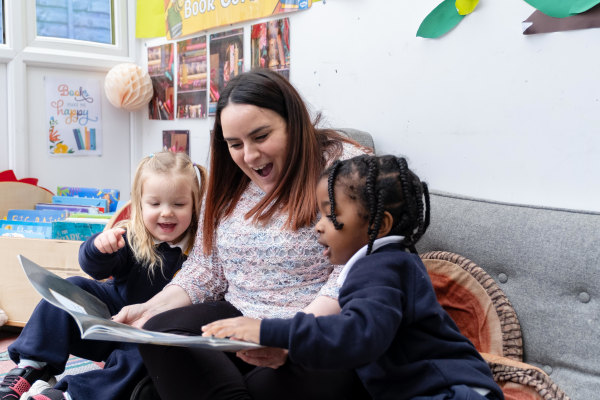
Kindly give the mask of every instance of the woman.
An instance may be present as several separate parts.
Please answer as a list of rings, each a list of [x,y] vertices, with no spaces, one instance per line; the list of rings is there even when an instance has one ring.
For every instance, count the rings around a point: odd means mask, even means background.
[[[182,270],[164,290],[146,303],[125,308],[115,319],[130,324],[152,330],[189,335],[202,335],[202,325],[218,319],[243,315],[256,318],[288,318],[300,310],[317,315],[339,313],[337,276],[339,272],[323,255],[313,228],[317,215],[315,189],[321,172],[336,159],[353,157],[368,151],[331,130],[317,129],[311,121],[308,111],[299,94],[283,76],[265,69],[241,74],[231,80],[218,101],[211,141],[210,175],[202,219],[193,249]],[[288,361],[284,349],[266,348],[242,351],[234,354],[208,350],[154,346],[140,346],[141,354],[162,399],[202,398],[213,399],[279,399],[308,398],[313,399],[360,398],[364,391],[353,372],[308,371]]]

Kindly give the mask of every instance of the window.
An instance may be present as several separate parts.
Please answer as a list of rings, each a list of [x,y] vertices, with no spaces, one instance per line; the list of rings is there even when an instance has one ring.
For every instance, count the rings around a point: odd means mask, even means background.
[[[70,39],[108,44],[114,44],[113,19],[113,0],[36,0],[36,19],[38,36]]]

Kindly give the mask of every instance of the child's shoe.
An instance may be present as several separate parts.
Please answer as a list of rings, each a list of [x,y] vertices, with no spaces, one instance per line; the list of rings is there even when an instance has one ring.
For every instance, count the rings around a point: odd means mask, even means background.
[[[29,397],[28,400],[65,400],[64,392],[61,391],[57,389],[52,388],[48,388],[48,389],[43,390],[40,394]]]
[[[8,373],[0,384],[0,400],[18,400],[22,394],[28,391],[32,384],[39,379],[48,379],[50,375],[46,373],[46,368],[36,369],[32,367],[27,367],[23,368],[14,368],[8,372]]]

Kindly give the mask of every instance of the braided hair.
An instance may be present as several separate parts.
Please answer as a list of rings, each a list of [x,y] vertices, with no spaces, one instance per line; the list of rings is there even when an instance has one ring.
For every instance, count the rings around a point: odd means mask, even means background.
[[[417,253],[415,245],[425,232],[430,222],[430,212],[429,191],[426,183],[421,181],[409,168],[406,159],[388,155],[375,157],[367,155],[362,155],[343,161],[337,161],[322,174],[328,177],[328,191],[331,209],[330,217],[335,229],[340,230],[344,225],[336,220],[334,188],[337,184],[351,200],[358,201],[364,213],[360,216],[368,221],[368,243],[367,254],[371,253],[373,244],[379,233],[384,212],[388,211],[394,220],[389,235],[400,235],[404,237],[403,245],[412,252]]]

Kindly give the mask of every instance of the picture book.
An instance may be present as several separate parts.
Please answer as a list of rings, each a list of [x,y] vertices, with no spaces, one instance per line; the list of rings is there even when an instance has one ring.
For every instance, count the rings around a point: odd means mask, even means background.
[[[36,210],[66,210],[69,216],[75,213],[84,213],[87,215],[95,215],[99,214],[99,207],[95,206],[74,205],[68,204],[46,203],[38,203],[34,206]]]
[[[56,221],[52,223],[52,238],[55,239],[76,240],[80,240],[82,241],[97,233],[102,231],[106,225],[106,221],[88,219],[77,221],[77,219],[68,218],[67,220],[61,221]]]
[[[39,232],[21,231],[17,231],[10,229],[6,229],[0,228],[0,237],[6,237],[23,238],[46,239],[45,235],[43,233]]]
[[[92,198],[73,196],[68,196],[52,196],[52,202],[58,204],[81,205],[94,206],[99,208],[100,212],[104,213],[108,211],[108,203],[106,199],[102,198]]]
[[[64,210],[43,210],[21,209],[10,209],[7,213],[7,221],[19,221],[42,222],[51,222],[60,220],[65,219],[68,213]]]
[[[28,279],[38,293],[46,300],[55,306],[64,310],[70,314],[78,325],[82,338],[86,339],[138,343],[186,347],[193,347],[223,351],[235,351],[262,347],[257,344],[235,340],[198,336],[189,336],[149,331],[113,321],[106,305],[95,296],[79,287],[47,270],[23,256],[19,255],[19,261]]]
[[[106,212],[112,212],[116,211],[117,204],[120,199],[120,190],[116,189],[103,189],[83,187],[57,186],[57,196],[72,196],[88,198],[104,198],[107,202],[107,207]]]
[[[4,236],[31,237],[49,239],[52,237],[52,223],[50,222],[15,221],[0,220],[0,228],[4,231],[8,231]],[[9,235],[9,233],[18,233],[18,235]]]

